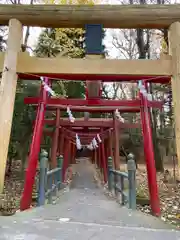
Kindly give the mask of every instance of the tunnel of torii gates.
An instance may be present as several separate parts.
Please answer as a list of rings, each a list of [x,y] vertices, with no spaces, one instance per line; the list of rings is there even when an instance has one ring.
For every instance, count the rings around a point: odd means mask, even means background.
[[[17,80],[42,80],[41,94],[35,98],[25,98],[25,104],[37,105],[37,111],[25,180],[20,206],[21,210],[29,209],[31,203],[32,193],[43,133],[52,135],[53,141],[51,153],[51,167],[55,167],[55,159],[58,154],[64,155],[63,174],[68,165],[74,161],[74,148],[76,131],[84,144],[88,143],[99,134],[102,142],[98,143],[98,147],[92,150],[93,160],[103,169],[104,181],[107,182],[107,157],[112,155],[115,169],[119,169],[119,131],[116,129],[138,127],[137,124],[123,122],[118,117],[116,109],[121,113],[126,112],[140,112],[142,130],[144,142],[144,150],[147,169],[149,189],[152,212],[157,215],[161,214],[157,187],[155,166],[149,110],[151,107],[161,108],[164,103],[151,101],[147,92],[149,83],[171,84],[173,97],[178,168],[180,170],[180,102],[178,96],[180,88],[180,5],[97,5],[93,6],[83,5],[2,5],[0,15],[0,25],[9,25],[9,30],[6,53],[0,53],[0,70],[2,74],[0,85],[0,158],[0,191],[3,191],[5,171],[12,121]],[[102,28],[129,28],[162,29],[167,28],[169,32],[169,54],[163,55],[158,60],[133,60],[105,59],[102,53]],[[86,55],[85,59],[53,58],[37,58],[21,52],[21,46],[23,34],[22,26],[35,26],[57,28],[86,28]],[[139,96],[133,100],[106,100],[101,98],[101,86],[102,82],[137,82],[139,89]],[[47,90],[52,81],[59,80],[86,81],[87,90],[85,99],[65,99],[51,96]],[[86,113],[83,120],[75,119],[74,123],[60,117],[62,111],[66,110],[68,106],[72,112],[79,111]],[[108,112],[114,114],[112,119],[92,120],[88,114],[92,112]],[[56,118],[48,120],[45,116],[46,111],[56,111]],[[44,124],[55,126],[55,130],[51,134],[44,130]],[[69,151],[71,155],[71,162],[67,163]],[[112,140],[114,144],[114,154],[112,150]]]

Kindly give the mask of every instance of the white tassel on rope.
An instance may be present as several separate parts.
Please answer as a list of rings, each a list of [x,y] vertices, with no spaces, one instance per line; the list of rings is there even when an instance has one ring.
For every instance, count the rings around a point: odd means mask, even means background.
[[[151,101],[152,101],[152,95],[149,93],[147,91],[144,85],[143,86],[141,80],[138,84],[138,87],[140,91],[143,95],[145,98],[146,96],[148,100]]]
[[[148,93],[147,95],[147,99],[150,101],[152,101],[153,100],[152,95],[153,94]]]
[[[147,89],[146,91],[144,84],[143,86],[142,81],[139,81],[138,83],[138,87],[140,91],[140,93],[141,93],[145,96],[147,97]]]
[[[99,134],[97,134],[97,138],[99,143],[103,142],[102,141]]]
[[[124,118],[121,117],[123,116],[121,116],[119,111],[117,110],[119,109],[116,109],[115,114],[118,119],[122,122],[124,123]]]
[[[67,111],[69,118],[70,122],[74,123],[75,119],[72,114],[72,113],[69,107],[67,107]]]
[[[87,148],[92,151],[93,149],[92,141],[91,143],[87,145]]]
[[[97,138],[93,138],[93,139],[89,145],[87,145],[87,148],[91,150],[98,148],[98,145],[96,139]],[[99,134],[97,134],[98,141],[100,144],[101,140]]]
[[[92,143],[94,149],[97,148],[98,148],[98,146],[97,142],[95,138],[93,138]]]
[[[76,146],[78,150],[81,150],[82,146],[78,135],[76,133]]]
[[[51,89],[53,88],[51,88],[44,82],[44,78],[42,77],[39,78],[41,79],[44,89],[53,96],[56,96],[56,93]]]
[[[146,98],[147,96],[147,91],[143,85],[140,87],[140,91]]]

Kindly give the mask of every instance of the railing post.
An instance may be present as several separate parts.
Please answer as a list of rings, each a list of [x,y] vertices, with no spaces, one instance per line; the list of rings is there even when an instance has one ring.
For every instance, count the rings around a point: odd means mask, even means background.
[[[62,169],[63,161],[63,157],[61,154],[57,159],[57,167],[60,168],[60,172],[59,170],[57,174],[58,190],[60,190],[61,185],[62,181]]]
[[[128,160],[127,165],[128,172],[129,188],[129,208],[135,210],[136,208],[136,166],[134,158],[134,155],[130,153],[128,156]]]
[[[124,183],[124,176],[121,175],[120,177],[121,191],[121,204],[124,205],[125,205],[125,199],[126,201],[124,194],[124,188],[125,190]]]
[[[113,189],[113,176],[112,169],[113,171],[112,167],[113,169],[112,157],[108,157],[108,187],[109,191],[112,191]]]
[[[39,181],[39,185],[38,202],[38,206],[44,205],[45,203],[45,197],[46,199],[45,195],[46,189],[47,171],[48,154],[45,150],[42,150],[40,154],[40,166]]]
[[[52,204],[53,199],[52,201],[53,194],[52,190],[53,182],[53,174],[52,174],[48,176],[48,190],[51,190],[48,195],[48,204]]]

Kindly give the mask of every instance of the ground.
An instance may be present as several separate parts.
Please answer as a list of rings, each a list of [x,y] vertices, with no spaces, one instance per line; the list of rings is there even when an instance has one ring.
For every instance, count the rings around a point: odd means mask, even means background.
[[[2,194],[0,194],[0,215],[5,215],[5,216],[14,214],[15,212],[19,210],[19,208],[20,200],[24,184],[24,179],[22,178],[21,165],[21,161],[17,160],[14,160],[12,164],[12,171],[10,174],[6,174],[5,182],[4,193]],[[35,185],[34,188],[34,194],[32,195],[35,195]],[[36,205],[35,201],[32,205]],[[8,170],[8,165],[7,168]]]
[[[180,185],[173,182],[171,176],[168,183],[164,183],[164,174],[157,173],[157,176],[159,188],[162,214],[161,218],[163,222],[164,221],[174,224],[180,228]],[[20,161],[14,161],[12,169],[13,169],[12,174],[6,178],[5,190],[6,194],[1,196],[0,201],[1,206],[0,210],[1,214],[7,215],[9,213],[13,213],[19,209],[19,203],[21,194],[23,187],[23,180],[21,179],[20,168]],[[148,195],[147,179],[146,170],[145,166],[142,163],[137,171],[137,185],[138,191],[142,193],[146,196]],[[150,214],[150,210],[149,206],[143,207],[139,206],[139,209],[144,212]],[[166,170],[168,168],[170,173],[172,173],[172,166],[166,166]],[[125,169],[125,165],[121,167]],[[9,209],[9,211],[6,210]]]
[[[162,212],[161,218],[163,221],[168,222],[175,225],[179,228],[180,228],[180,184],[176,183],[176,179],[174,179],[173,172],[173,167],[170,165],[165,165],[165,173],[157,173],[157,180],[158,184],[160,201],[161,205],[161,214]],[[138,170],[137,171],[137,184],[139,192],[143,192],[143,194],[149,198],[148,189],[147,178],[147,174],[145,165],[140,165]],[[139,206],[139,209],[144,212],[149,213],[150,213],[150,207],[148,206],[143,207]],[[168,174],[167,172],[168,169]]]
[[[10,217],[0,217],[0,231],[1,229],[0,239],[4,240],[7,239],[56,240],[84,239],[91,240],[110,239],[137,240],[150,240],[154,239],[165,240],[178,240],[180,237],[180,232],[173,229],[172,231],[172,226],[163,222],[159,219],[143,213],[139,211],[132,211],[126,207],[122,207],[115,201],[105,196],[103,188],[99,186],[98,182],[94,177],[94,169],[92,165],[84,161],[80,164],[76,165],[76,173],[70,186],[60,196],[58,200],[52,205],[46,205],[42,207],[35,208],[26,212],[22,212]]]

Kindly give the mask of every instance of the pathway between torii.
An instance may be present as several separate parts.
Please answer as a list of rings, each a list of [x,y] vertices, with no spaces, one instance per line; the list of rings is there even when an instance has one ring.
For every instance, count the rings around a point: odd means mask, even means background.
[[[77,173],[72,183],[70,190],[63,193],[58,201],[53,205],[48,205],[24,212],[11,217],[0,217],[0,240],[50,240],[68,240],[72,239],[85,240],[107,240],[111,239],[134,240],[148,240],[152,239],[165,240],[172,240],[180,239],[180,232],[173,230],[172,231],[170,226],[153,217],[137,211],[133,212],[125,207],[120,207],[115,201],[110,199],[104,195],[103,190],[98,187],[93,177],[92,169],[86,161],[77,164]]]

